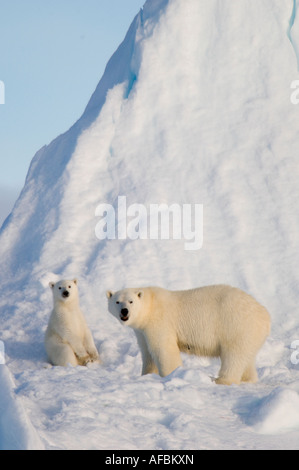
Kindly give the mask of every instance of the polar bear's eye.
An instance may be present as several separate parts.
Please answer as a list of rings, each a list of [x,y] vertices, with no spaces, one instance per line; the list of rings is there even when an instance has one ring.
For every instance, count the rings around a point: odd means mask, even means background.
[[[60,290],[63,288],[59,287],[59,291]]]
[[[71,289],[71,286],[68,286],[69,289]]]
[[[134,303],[132,302],[134,301],[129,301],[130,304]]]
[[[119,301],[116,301],[116,304],[119,304]]]

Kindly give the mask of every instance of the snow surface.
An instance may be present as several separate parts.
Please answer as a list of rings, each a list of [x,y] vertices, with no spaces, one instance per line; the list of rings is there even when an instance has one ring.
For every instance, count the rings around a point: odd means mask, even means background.
[[[299,22],[298,3],[291,0],[148,0],[133,22],[124,41],[109,62],[105,72],[83,115],[71,129],[40,150],[33,158],[22,193],[0,233],[0,281],[1,341],[5,343],[6,365],[0,365],[1,398],[0,447],[26,449],[299,449],[299,365],[291,363],[292,342],[299,339],[298,237],[299,223],[298,107],[291,103],[291,83],[298,78]],[[273,320],[272,334],[258,356],[259,384],[227,387],[215,385],[211,380],[219,371],[219,361],[183,356],[184,366],[163,379],[155,375],[140,377],[141,359],[133,331],[119,325],[107,311],[105,290],[152,284],[171,289],[189,288],[215,283],[233,284],[249,292],[268,308]],[[95,235],[96,207],[103,202],[116,206],[118,195],[127,197],[128,204],[204,204],[204,242],[201,251],[184,251],[184,240],[98,240]],[[69,277],[78,277],[82,306],[103,360],[103,365],[73,368],[52,367],[47,364],[43,339],[51,308],[51,295],[47,282]]]

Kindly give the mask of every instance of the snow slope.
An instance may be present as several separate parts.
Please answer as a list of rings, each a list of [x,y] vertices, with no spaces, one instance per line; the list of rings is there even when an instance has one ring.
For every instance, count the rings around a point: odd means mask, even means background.
[[[24,409],[36,439],[19,439],[19,448],[76,449],[299,449],[299,366],[291,362],[291,343],[299,337],[298,241],[299,227],[298,198],[298,107],[291,103],[291,83],[298,78],[297,53],[299,42],[298,5],[291,0],[259,0],[258,5],[250,0],[148,0],[133,22],[124,41],[109,62],[105,72],[83,115],[70,130],[42,149],[33,158],[22,193],[0,233],[0,282],[1,340],[5,342],[7,368],[15,384],[9,388],[7,402],[16,404],[21,418],[15,420],[16,436],[21,435]],[[272,333],[258,357],[259,384],[236,387],[217,386],[210,380],[219,370],[219,361],[184,356],[184,366],[166,378],[140,375],[141,361],[134,335],[129,329],[123,328],[107,313],[105,289],[154,284],[171,289],[189,288],[212,283],[233,284],[251,293],[269,309],[273,322]],[[95,235],[97,205],[105,203],[117,206],[118,196],[126,196],[128,204],[204,204],[204,241],[201,251],[185,251],[184,240],[98,240]],[[47,365],[43,344],[43,337],[51,308],[51,295],[47,286],[49,280],[78,276],[82,307],[105,364],[88,368],[52,368]],[[6,419],[1,424],[0,440],[7,448],[16,446],[14,439],[6,440]]]
[[[0,407],[0,427],[1,431],[0,438],[0,450],[4,450],[8,449],[13,450],[28,449],[33,448],[37,450],[43,450],[44,447],[37,433],[29,419],[20,400],[15,396],[14,391],[15,384],[7,367],[3,363],[0,368],[0,382],[1,386]]]

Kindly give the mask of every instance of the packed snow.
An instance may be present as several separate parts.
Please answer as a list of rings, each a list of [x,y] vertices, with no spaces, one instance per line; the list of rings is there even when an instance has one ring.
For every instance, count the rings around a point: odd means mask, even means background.
[[[298,247],[299,225],[298,106],[291,102],[292,83],[298,79],[299,23],[298,0],[259,0],[258,4],[249,0],[148,0],[133,22],[124,41],[109,62],[102,78],[83,115],[71,129],[37,152],[31,163],[23,191],[0,233],[1,274],[0,281],[1,340],[5,348],[5,364],[0,365],[0,449],[30,449],[170,450],[231,449],[299,449],[299,355],[298,276],[299,256]],[[169,289],[183,289],[218,283],[235,285],[250,293],[268,309],[272,318],[272,332],[257,358],[259,381],[256,385],[218,386],[211,380],[219,371],[219,360],[182,355],[184,366],[164,378],[153,375],[141,376],[141,357],[133,331],[120,325],[108,312],[105,290],[156,284]],[[126,196],[127,205],[139,204],[146,208],[151,204],[203,204],[203,247],[197,250],[185,250],[185,239],[97,239],[95,229],[100,217],[96,213],[99,204],[109,204],[116,208],[119,196]],[[78,277],[81,306],[104,364],[73,368],[52,367],[47,362],[43,340],[52,305],[49,281]]]

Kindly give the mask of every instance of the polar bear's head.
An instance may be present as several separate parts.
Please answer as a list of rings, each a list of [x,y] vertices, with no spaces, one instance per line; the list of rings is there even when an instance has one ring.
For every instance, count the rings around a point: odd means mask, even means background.
[[[114,293],[108,290],[106,293],[108,300],[108,309],[110,313],[118,319],[121,323],[125,323],[129,326],[135,328],[139,327],[142,320],[142,316],[144,309],[144,291],[141,289],[125,289]]]
[[[69,302],[75,299],[77,299],[78,295],[78,291],[77,284],[78,283],[77,279],[72,279],[74,280],[63,280],[56,283],[52,282],[49,283],[49,285],[52,290],[54,301],[55,302],[59,301],[62,302]]]

